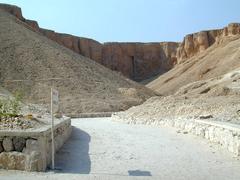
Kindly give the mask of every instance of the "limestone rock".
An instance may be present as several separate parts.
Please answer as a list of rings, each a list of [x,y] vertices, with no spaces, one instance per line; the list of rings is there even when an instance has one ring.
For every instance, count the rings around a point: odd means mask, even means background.
[[[27,139],[26,142],[26,148],[24,148],[23,152],[27,154],[29,154],[33,151],[39,151],[39,146],[40,148],[38,141],[33,139]]]
[[[149,78],[153,76],[167,71],[172,68],[175,63],[176,65],[176,51],[179,43],[170,42],[168,43],[106,43],[102,44],[92,39],[78,37],[67,34],[58,33],[50,30],[39,28],[39,27],[36,21],[28,20],[22,17],[21,9],[17,7],[8,5],[4,9],[11,13],[24,22],[33,30],[37,32],[41,33],[50,39],[70,49],[103,65],[115,71],[119,71],[120,72],[127,77],[136,80],[141,80]]]
[[[199,48],[199,52],[200,52],[208,48],[209,47],[208,36],[207,32],[199,32],[196,37],[196,44],[195,46]]]
[[[26,157],[23,153],[17,152],[4,152],[0,153],[0,168],[8,169],[13,170],[25,170],[25,167]]]
[[[13,142],[11,138],[9,137],[7,137],[3,139],[3,144],[2,142],[3,147],[6,152],[9,152],[14,150]]]
[[[152,76],[161,74],[171,69],[175,64],[183,62],[184,60],[193,56],[205,50],[216,42],[220,44],[222,37],[227,36],[240,34],[240,24],[236,23],[232,23],[222,29],[203,31],[185,36],[183,42],[179,43],[172,42],[154,43],[106,43],[102,44],[92,39],[78,37],[67,34],[58,33],[50,30],[39,28],[39,27],[36,21],[28,20],[23,17],[19,7],[4,4],[0,4],[0,8],[1,8],[12,14],[32,28],[31,30],[38,32],[61,45],[72,50],[77,53],[89,58],[103,65],[112,70],[120,72],[127,77],[139,81],[152,77]]]
[[[39,31],[39,27],[37,21],[29,20],[25,20],[26,23],[35,31]]]
[[[122,72],[122,74],[132,79],[137,80],[141,80],[149,78],[153,76],[167,71],[172,68],[175,63],[175,59],[177,47],[178,47],[178,43],[165,42],[167,43],[106,43],[103,45],[102,58],[102,64],[107,67],[113,70]]]
[[[41,171],[45,170],[41,168],[43,168],[43,165],[40,163],[42,163],[41,159],[40,155],[41,156],[40,152],[34,151],[32,151],[28,157],[26,165],[26,170],[29,171]]]
[[[16,151],[21,152],[22,152],[23,148],[25,147],[26,141],[24,138],[20,137],[16,137],[14,138],[13,139],[13,144]]]
[[[182,60],[189,58],[203,51],[215,43],[215,42],[220,43],[221,43],[221,39],[225,36],[237,35],[240,34],[240,24],[238,23],[230,23],[228,26],[222,29],[205,31],[197,32],[199,33],[190,34],[184,37],[184,40],[180,45],[177,51],[177,58],[178,62],[182,63]]]
[[[229,35],[233,35],[240,34],[240,24],[238,23],[230,23],[227,28],[228,34]]]
[[[3,9],[8,12],[12,14],[18,18],[19,19],[23,21],[25,20],[22,15],[21,8],[18,7],[13,5],[4,4],[0,4],[0,8]]]
[[[137,97],[138,95],[137,90],[134,88],[119,88],[118,91],[125,96],[129,97],[129,98],[133,97]]]

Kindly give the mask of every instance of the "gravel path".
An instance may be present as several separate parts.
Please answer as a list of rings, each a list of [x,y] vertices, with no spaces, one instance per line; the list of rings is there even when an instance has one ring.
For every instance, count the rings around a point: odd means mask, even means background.
[[[238,159],[231,157],[229,153],[217,145],[209,144],[206,140],[187,134],[176,133],[176,129],[146,126],[142,125],[130,125],[111,121],[111,118],[91,118],[87,119],[75,119],[71,121],[74,127],[72,136],[62,149],[57,153],[56,164],[59,170],[55,172],[41,173],[27,173],[12,171],[0,171],[0,179],[33,179],[65,179],[101,179],[185,179],[216,179],[220,180],[224,179],[229,180],[240,179],[240,162]]]

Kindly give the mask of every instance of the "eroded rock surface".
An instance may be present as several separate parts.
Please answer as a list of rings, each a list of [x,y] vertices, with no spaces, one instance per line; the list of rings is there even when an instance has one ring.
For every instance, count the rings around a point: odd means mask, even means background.
[[[15,170],[25,170],[25,167],[26,155],[22,153],[18,152],[10,152],[12,153],[7,152],[3,152],[1,153],[0,154],[0,168],[4,168],[3,167],[6,169]]]
[[[199,33],[190,34],[184,37],[184,41],[181,44],[177,50],[177,57],[178,63],[180,63],[186,59],[191,57],[203,51],[214,44],[215,43],[221,43],[221,40],[226,36],[230,36],[240,34],[240,24],[238,23],[231,23],[226,27],[222,29],[205,31],[197,32]]]
[[[102,44],[92,39],[84,38],[66,34],[58,33],[54,31],[45,29],[39,27],[36,21],[25,19],[22,15],[20,7],[3,4],[0,4],[0,7],[15,16],[20,20],[25,23],[27,27],[34,31],[42,34],[52,40],[74,51],[75,52],[91,59],[115,71],[121,72],[125,76],[134,80],[143,80],[151,77],[155,75],[161,74],[173,68],[175,64],[183,62],[184,60],[193,56],[203,51],[215,43],[221,43],[222,37],[240,34],[240,23],[232,23],[223,29],[203,31],[185,36],[183,42],[179,43],[175,42],[151,43],[106,43]]]
[[[115,71],[119,71],[120,72],[127,77],[136,80],[141,80],[146,79],[155,75],[163,73],[171,69],[176,62],[176,51],[179,44],[174,42],[158,43],[106,43],[102,44],[92,39],[78,37],[71,35],[67,34],[57,33],[53,31],[45,29],[39,27],[37,22],[30,20],[26,19],[22,16],[21,9],[15,6],[7,5],[0,4],[0,8],[4,9],[15,16],[20,20],[26,24],[28,28],[32,30],[42,34],[52,40],[72,50],[77,53],[89,58]]]

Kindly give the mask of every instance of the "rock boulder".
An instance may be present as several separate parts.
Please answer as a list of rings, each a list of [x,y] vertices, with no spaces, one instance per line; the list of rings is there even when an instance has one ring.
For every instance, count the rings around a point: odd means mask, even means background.
[[[5,138],[4,138],[2,143],[4,150],[4,151],[9,152],[14,150],[13,142],[11,138],[7,137]]]
[[[24,138],[20,137],[17,137],[13,138],[13,143],[15,151],[22,152],[22,151],[26,144],[26,140]]]

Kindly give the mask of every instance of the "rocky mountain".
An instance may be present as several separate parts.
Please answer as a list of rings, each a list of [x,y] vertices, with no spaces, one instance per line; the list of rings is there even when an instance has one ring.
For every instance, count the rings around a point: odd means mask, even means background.
[[[236,69],[240,67],[240,62],[239,64],[240,56],[240,34],[235,34],[237,35],[233,35],[222,37],[220,43],[214,43],[211,47],[200,53],[190,58],[181,61],[172,69],[158,78],[148,84],[147,87],[157,91],[163,95],[167,95],[175,93],[180,88],[183,86],[196,81],[206,80],[211,78],[215,78]]]
[[[238,113],[240,108],[239,100],[240,90],[240,72],[239,68],[214,78],[198,81],[193,82],[181,87],[177,92],[169,96],[153,97],[142,104],[138,106],[130,108],[126,111],[117,113],[114,116],[115,119],[130,123],[137,124],[150,124],[154,125],[163,124],[167,121],[172,124],[180,122],[192,122],[196,120],[201,120],[206,119],[210,122],[219,121],[225,122],[229,122],[233,124],[240,124],[239,117]]]
[[[85,112],[122,111],[113,114],[113,119],[135,124],[147,124],[158,125],[167,123],[185,127],[196,120],[208,119],[210,121],[221,121],[239,124],[239,112],[240,106],[239,102],[240,88],[240,24],[232,23],[223,29],[203,31],[185,36],[183,42],[179,43],[170,42],[156,43],[106,43],[102,44],[92,39],[82,38],[66,34],[57,33],[53,31],[40,28],[36,22],[23,18],[20,7],[5,5],[0,5],[0,94],[10,94],[15,91],[23,92],[25,102],[43,104],[49,104],[50,95],[49,91],[52,86],[60,90],[61,110],[74,115]],[[126,78],[122,74],[135,80],[147,80],[152,79],[154,75],[161,75],[144,87]],[[208,131],[202,131],[202,127],[198,128],[193,127],[194,131],[206,137]],[[32,110],[34,106],[27,106],[27,110]],[[36,106],[36,111],[40,107]]]
[[[22,15],[21,8],[14,6],[1,4],[0,7],[1,8],[17,17],[21,21],[25,23],[26,27],[36,32],[38,32],[44,35],[50,39],[86,57],[90,58],[103,65],[113,70],[121,72],[125,76],[135,80],[142,80],[150,77],[160,73],[160,74],[165,72],[172,68],[174,63],[175,63],[176,49],[178,47],[178,43],[136,43],[106,43],[102,44],[96,41],[91,39],[78,37],[66,34],[58,33],[50,30],[44,29],[39,27],[37,22],[35,21],[25,19]]]
[[[74,51],[75,52],[91,59],[115,71],[121,72],[126,77],[139,81],[147,79],[153,76],[162,74],[174,67],[174,65],[179,63],[201,52],[202,52],[216,43],[221,43],[221,39],[224,37],[233,35],[240,34],[240,25],[237,23],[233,23],[222,29],[203,31],[196,33],[187,35],[181,43],[173,42],[151,43],[120,43],[116,42],[112,43],[106,43],[102,44],[92,39],[73,36],[73,35],[58,33],[51,30],[44,29],[39,27],[36,21],[25,19],[22,15],[21,9],[18,7],[4,4],[0,4],[0,8],[8,12],[17,17],[20,21],[24,22],[24,25],[31,30],[42,34],[52,40]]]
[[[59,90],[61,103],[60,108],[63,112],[76,114],[84,112],[94,112],[115,111],[124,110],[134,105],[138,105],[150,97],[154,95],[154,92],[126,78],[120,74],[112,71],[97,63],[51,40],[38,31],[34,31],[26,22],[30,22],[22,17],[19,8],[13,6],[1,5],[0,14],[0,86],[10,92],[18,91],[23,94],[25,102],[43,104],[49,104],[50,98],[50,88],[53,87]]]
[[[166,122],[176,127],[180,128],[182,124],[176,125],[180,122],[193,122],[196,120],[208,120],[208,122],[216,121],[229,122],[233,124],[240,124],[239,117],[240,102],[239,104],[240,88],[240,34],[233,33],[230,35],[221,37],[221,41],[212,45],[211,47],[200,53],[192,57],[183,60],[172,69],[158,78],[148,84],[147,87],[155,90],[163,96],[154,97],[150,98],[145,102],[139,106],[133,107],[123,112],[116,113],[113,117],[116,120],[120,120],[128,123],[139,124],[164,125]]]
[[[180,63],[186,59],[191,57],[201,52],[216,43],[221,43],[221,39],[226,36],[232,36],[230,35],[240,34],[240,24],[236,23],[233,23],[222,29],[205,31],[187,35],[181,43],[173,42],[147,43],[120,43],[116,42],[112,43],[104,43],[102,44],[92,39],[79,37],[67,34],[58,33],[51,30],[44,29],[39,27],[36,21],[25,19],[22,15],[21,9],[18,7],[4,4],[0,4],[0,8],[8,12],[17,17],[20,21],[24,22],[25,26],[33,31],[40,33],[52,40],[72,50],[77,53],[89,58],[99,63],[112,70],[120,72],[127,77],[137,81],[145,80],[154,76],[162,74],[173,68],[175,64]]]
[[[10,13],[18,18],[18,20],[24,23],[26,27],[33,31],[40,33],[59,44],[64,46],[72,50],[77,53],[89,58],[111,69],[112,70],[120,72],[127,77],[138,81],[149,78],[154,75],[161,74],[171,69],[176,61],[176,50],[178,46],[178,43],[171,42],[159,43],[106,43],[102,44],[92,39],[73,36],[73,35],[58,33],[51,30],[44,29],[39,27],[37,22],[32,20],[25,19],[22,15],[21,9],[19,7],[5,4],[0,4],[0,8]]]
[[[240,34],[240,24],[238,23],[231,23],[226,27],[222,29],[215,30],[203,31],[185,36],[183,42],[182,42],[177,50],[177,59],[178,63],[182,63],[181,62],[202,52],[211,46],[216,43],[219,44],[222,42],[224,37],[226,37]]]

